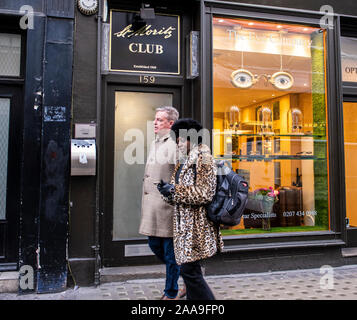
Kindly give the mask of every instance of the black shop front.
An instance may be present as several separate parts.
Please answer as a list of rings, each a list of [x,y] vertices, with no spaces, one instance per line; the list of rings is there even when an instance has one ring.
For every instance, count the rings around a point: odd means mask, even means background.
[[[344,254],[345,250],[356,247],[356,214],[353,203],[355,180],[354,152],[357,135],[354,115],[357,101],[356,44],[357,5],[340,0],[323,7],[324,2],[292,1],[146,1],[109,1],[100,1],[97,10],[91,11],[75,6],[74,52],[71,118],[71,169],[68,173],[68,247],[57,249],[65,254],[70,277],[79,285],[100,284],[101,270],[112,267],[145,265],[159,263],[147,246],[147,239],[139,234],[142,183],[148,146],[153,139],[152,122],[156,106],[171,105],[178,109],[181,117],[191,117],[200,121],[211,133],[211,149],[215,158],[228,160],[234,169],[250,183],[249,203],[240,224],[231,228],[223,228],[225,251],[205,263],[206,274],[243,273],[356,264],[356,256]],[[262,207],[266,194],[272,191],[280,192],[278,198],[270,207]]]

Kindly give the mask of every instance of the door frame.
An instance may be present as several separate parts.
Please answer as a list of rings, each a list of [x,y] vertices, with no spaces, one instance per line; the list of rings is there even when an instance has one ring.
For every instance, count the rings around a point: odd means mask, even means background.
[[[341,97],[342,101],[341,106],[342,110],[341,114],[342,124],[341,123],[342,130],[341,134],[342,138],[343,150],[344,152],[344,140],[343,117],[345,116],[343,113],[343,102],[353,102],[357,103],[357,82],[346,82],[342,81],[342,59],[340,55],[339,57],[340,74],[341,92]],[[342,37],[352,38],[357,39],[357,33],[356,29],[357,25],[357,21],[356,17],[349,16],[343,15],[338,16],[338,23],[337,25],[339,36]],[[345,227],[345,234],[346,243],[347,247],[357,247],[357,228],[351,227]],[[344,198],[343,202],[346,203],[345,173],[346,175],[345,161],[343,161],[343,175],[342,180],[344,191]],[[344,204],[344,217],[347,218],[346,206]],[[339,39],[339,54],[341,51],[341,39]],[[343,160],[345,160],[344,153],[343,154]]]
[[[3,245],[0,252],[0,270],[17,270],[18,266],[19,242],[19,224],[20,208],[21,180],[21,170],[23,131],[23,89],[21,85],[16,86],[12,85],[0,85],[0,98],[10,98],[9,144],[8,147],[8,163],[6,209],[6,220],[0,220],[0,233],[3,237],[2,241]]]
[[[173,106],[177,108],[181,115],[182,111],[181,94],[181,87],[147,86],[136,86],[112,84],[108,84],[106,92],[106,105],[102,114],[103,122],[101,137],[101,144],[102,148],[101,155],[102,158],[100,168],[102,175],[100,193],[100,199],[102,211],[100,224],[101,238],[101,251],[102,263],[104,267],[111,267],[123,265],[132,265],[146,263],[154,263],[158,262],[157,258],[153,255],[137,256],[125,256],[125,247],[128,245],[147,244],[147,237],[143,236],[138,238],[126,239],[122,239],[115,241],[112,240],[113,223],[113,217],[114,181],[113,177],[114,159],[114,151],[115,99],[115,92],[120,91],[151,93],[164,93],[173,95]]]

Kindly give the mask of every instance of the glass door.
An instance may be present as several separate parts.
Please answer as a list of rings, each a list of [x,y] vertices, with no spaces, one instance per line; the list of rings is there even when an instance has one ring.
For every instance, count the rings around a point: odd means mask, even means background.
[[[17,268],[18,254],[18,233],[19,221],[18,221],[20,206],[20,183],[22,139],[22,129],[21,94],[22,92],[20,88],[15,88],[8,86],[0,86],[0,270],[9,270]]]
[[[6,203],[7,193],[8,161],[8,150],[9,138],[10,116],[10,105],[11,101],[10,98],[0,98],[0,220],[6,220]]]
[[[163,106],[175,106],[179,111],[179,92],[171,89],[145,89],[129,90],[125,88],[118,88],[112,87],[109,94],[109,103],[105,121],[107,128],[105,135],[105,177],[107,190],[105,194],[104,204],[105,208],[104,219],[105,223],[104,232],[104,265],[109,266],[119,265],[126,259],[133,259],[152,255],[146,243],[146,238],[138,233],[141,215],[142,186],[148,149],[155,137],[153,123],[156,108]]]

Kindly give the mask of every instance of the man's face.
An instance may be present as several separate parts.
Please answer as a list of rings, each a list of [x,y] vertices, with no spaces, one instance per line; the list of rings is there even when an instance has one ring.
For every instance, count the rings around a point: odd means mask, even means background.
[[[167,117],[167,113],[164,111],[160,111],[156,113],[154,123],[154,130],[155,134],[166,134],[170,129],[174,122],[173,120],[168,120]]]

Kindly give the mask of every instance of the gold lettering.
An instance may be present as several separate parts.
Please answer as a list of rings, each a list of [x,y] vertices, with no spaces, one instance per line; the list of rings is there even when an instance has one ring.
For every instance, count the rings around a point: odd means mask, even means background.
[[[156,54],[163,54],[164,50],[163,52],[163,46],[161,45],[157,45],[156,48]]]
[[[134,53],[138,52],[136,51],[138,50],[134,50],[133,47],[133,46],[137,46],[137,44],[135,43],[131,43],[129,46],[129,50]]]
[[[139,53],[146,53],[146,50],[143,51],[143,45],[141,42],[139,45]]]
[[[113,34],[118,38],[121,37],[125,38],[125,37],[127,34],[128,33],[132,32],[131,27],[132,27],[131,23],[130,25],[126,26],[123,30]]]
[[[147,52],[148,54],[152,54],[155,52],[153,51],[154,45],[148,45],[146,46],[147,48]]]
[[[147,27],[148,26],[145,26],[141,28],[135,32],[132,31],[132,34],[128,35],[128,38],[130,38],[134,36],[143,36],[145,31]]]
[[[177,29],[170,26],[165,32],[165,36],[164,38],[166,39],[171,37],[172,36],[172,32]]]
[[[138,30],[133,32],[132,28],[132,24],[131,24],[127,26],[122,30],[113,34],[117,37],[120,38],[130,38],[136,36],[151,36],[149,35],[157,36],[163,36],[165,40],[173,36],[173,32],[177,29],[171,26],[167,27],[163,27],[160,29],[156,29],[152,28],[152,25],[146,25]]]
[[[162,45],[135,43],[131,43],[129,46],[129,51],[133,53],[152,54],[157,54],[159,55],[164,53],[164,49]]]

